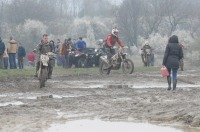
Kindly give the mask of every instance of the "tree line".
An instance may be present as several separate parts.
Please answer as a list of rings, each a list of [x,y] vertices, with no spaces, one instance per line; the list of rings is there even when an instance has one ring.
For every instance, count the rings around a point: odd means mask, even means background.
[[[188,32],[193,39],[197,39],[200,32],[200,14],[198,13],[200,9],[200,1],[198,0],[125,0],[119,5],[111,3],[107,0],[57,0],[59,1],[51,0],[0,0],[0,35],[3,38],[9,38],[9,36],[17,37],[18,40],[26,44],[26,47],[31,47],[34,43],[38,42],[38,37],[40,37],[43,32],[50,34],[55,37],[72,37],[76,38],[82,36],[94,43],[96,39],[106,38],[106,35],[110,33],[111,29],[116,25],[120,31],[120,36],[124,42],[129,46],[140,46],[143,39],[148,39],[156,34],[163,36],[169,36],[178,30],[183,30]]]

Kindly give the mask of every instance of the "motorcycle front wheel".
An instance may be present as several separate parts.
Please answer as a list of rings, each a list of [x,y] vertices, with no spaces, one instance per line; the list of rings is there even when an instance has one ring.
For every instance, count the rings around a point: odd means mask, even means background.
[[[105,74],[109,75],[111,70],[111,66],[110,68],[109,65],[106,63],[102,61],[101,62],[99,67],[99,71],[101,75],[107,75]]]
[[[124,74],[132,74],[134,70],[134,64],[132,60],[128,59],[126,59],[122,64],[122,69]]]
[[[47,74],[47,68],[42,68],[40,72],[40,74],[39,78],[40,76],[39,81],[40,88],[45,87],[45,84],[47,77],[48,72]]]

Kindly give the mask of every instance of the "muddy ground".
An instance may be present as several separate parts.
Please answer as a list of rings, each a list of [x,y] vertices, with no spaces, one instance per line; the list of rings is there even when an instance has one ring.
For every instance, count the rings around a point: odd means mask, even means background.
[[[12,132],[14,131],[27,132],[36,131],[38,132],[47,130],[52,124],[64,124],[66,121],[83,119],[97,119],[113,121],[134,122],[150,122],[155,124],[168,125],[184,130],[184,132],[195,132],[200,131],[199,127],[200,127],[200,80],[199,70],[187,70],[183,72],[179,72],[179,76],[177,88],[178,88],[177,92],[175,93],[166,90],[167,88],[166,79],[160,77],[160,71],[146,72],[136,72],[131,75],[127,75],[112,73],[108,76],[103,76],[96,74],[88,74],[77,76],[61,76],[54,75],[52,80],[48,80],[46,88],[38,89],[38,80],[35,78],[20,78],[2,79],[0,86],[0,131]]]

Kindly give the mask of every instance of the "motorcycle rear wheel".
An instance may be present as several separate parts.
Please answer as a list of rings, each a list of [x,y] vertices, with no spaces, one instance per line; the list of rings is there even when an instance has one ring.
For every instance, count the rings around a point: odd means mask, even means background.
[[[132,60],[128,59],[126,59],[122,64],[122,69],[124,74],[132,74],[134,71],[134,64]]]
[[[109,75],[111,70],[111,66],[110,68],[109,65],[106,63],[102,61],[101,62],[99,67],[99,71],[101,75],[107,75],[105,74]]]

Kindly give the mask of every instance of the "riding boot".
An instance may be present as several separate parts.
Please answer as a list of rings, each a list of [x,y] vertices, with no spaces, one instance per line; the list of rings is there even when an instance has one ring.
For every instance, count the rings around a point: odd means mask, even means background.
[[[111,57],[108,61],[108,67],[110,68],[112,65],[112,59]]]
[[[168,89],[166,90],[170,91],[171,89],[171,77],[169,76],[167,77],[168,85]]]
[[[177,81],[177,79],[173,79],[173,91],[177,90],[176,89]]]

